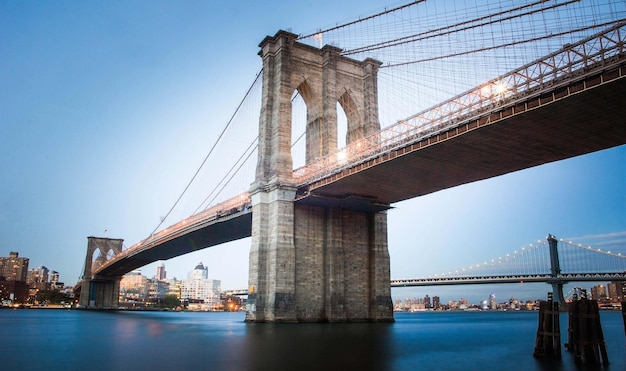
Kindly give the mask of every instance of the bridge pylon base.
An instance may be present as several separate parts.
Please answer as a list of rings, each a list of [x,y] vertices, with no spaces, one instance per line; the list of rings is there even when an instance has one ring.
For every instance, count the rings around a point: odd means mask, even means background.
[[[110,310],[114,310],[119,309],[119,297],[120,277],[115,277],[103,279],[99,278],[91,279],[83,279],[79,304],[83,308],[87,309]]]
[[[274,197],[266,197],[271,202],[262,202],[264,191],[253,195],[253,234],[250,258],[249,293],[246,318],[246,322],[389,322],[394,321],[390,284],[390,265],[387,241],[387,211],[358,211],[339,208],[299,204]],[[270,215],[279,216],[268,221]]]

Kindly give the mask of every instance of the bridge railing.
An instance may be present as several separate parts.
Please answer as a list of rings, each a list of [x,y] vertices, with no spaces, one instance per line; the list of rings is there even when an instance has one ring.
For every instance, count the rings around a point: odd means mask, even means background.
[[[150,235],[150,236],[126,249],[119,254],[112,257],[99,266],[94,267],[92,271],[99,270],[129,255],[138,253],[154,245],[173,238],[187,230],[195,228],[199,225],[217,220],[249,209],[251,204],[250,195],[246,192],[191,216]]]
[[[299,185],[310,183],[341,171],[356,164],[401,147],[410,142],[421,140],[457,126],[470,120],[494,111],[540,94],[547,89],[553,89],[560,84],[567,84],[583,78],[598,68],[618,62],[625,52],[626,30],[626,20],[619,20],[614,26],[574,44],[567,44],[560,50],[456,96],[438,105],[420,112],[365,138],[358,140],[330,155],[317,159],[293,172],[293,177]]]

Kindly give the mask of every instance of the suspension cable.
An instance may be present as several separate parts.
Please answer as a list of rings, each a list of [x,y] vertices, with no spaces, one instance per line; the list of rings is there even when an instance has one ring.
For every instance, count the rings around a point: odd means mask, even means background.
[[[513,46],[526,43],[538,41],[584,31],[595,28],[604,27],[617,23],[614,21],[612,22],[607,22],[579,28],[577,29],[537,37],[524,40],[507,43],[493,46],[476,49],[440,56],[411,61],[392,64],[381,66],[381,68],[388,68],[433,61],[477,53],[502,48]]]
[[[205,164],[227,130],[250,93],[258,80],[262,74],[262,68],[257,74],[253,82],[247,91],[224,128],[211,148],[209,152],[205,157],[201,164],[197,169],[193,176],[175,202],[169,210],[152,232],[151,234],[154,234],[167,218],[178,204],[193,182],[196,178],[202,168]]]
[[[566,6],[581,0],[571,0],[564,3],[556,4],[546,7],[504,17],[477,24],[470,25],[472,23],[495,17],[496,16],[520,10],[526,7],[520,7],[486,16],[481,17],[449,26],[423,32],[408,36],[371,45],[344,51],[341,55],[349,55],[359,53],[372,51],[400,45],[411,43],[445,35],[451,34],[506,21],[541,12],[550,9],[554,9],[562,6]],[[460,28],[449,30],[459,26],[465,26]],[[537,4],[536,2],[527,6],[533,6]],[[543,4],[544,1],[538,2]]]
[[[210,202],[206,204],[205,211],[215,199],[224,188],[224,186],[228,185],[229,183],[247,161],[252,153],[254,153],[253,147],[257,144],[258,136],[254,138],[254,139],[246,149],[243,154],[233,165],[202,202],[194,211],[192,215],[197,213],[207,201],[211,196],[215,195]],[[218,192],[217,190],[220,184],[225,184]],[[224,183],[223,183],[228,176],[231,174],[230,178]],[[239,165],[236,170],[234,170],[238,163]]]
[[[422,2],[424,2],[427,0],[417,0],[417,1],[394,8],[360,19],[330,28],[323,30],[318,31],[314,33],[298,37],[297,40],[301,40],[307,38],[312,37],[321,33],[325,33],[350,26],[362,22],[384,15],[415,5]]]

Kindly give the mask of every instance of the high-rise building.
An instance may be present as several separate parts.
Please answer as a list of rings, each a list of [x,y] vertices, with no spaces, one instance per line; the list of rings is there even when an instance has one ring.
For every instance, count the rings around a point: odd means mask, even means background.
[[[438,309],[441,307],[440,298],[439,296],[433,296],[433,308]]]
[[[28,270],[29,258],[19,258],[19,254],[16,252],[10,252],[9,257],[4,257],[0,258],[0,277],[4,277],[4,280],[9,281],[17,281],[26,282]]]
[[[182,281],[181,290],[181,299],[204,304],[199,306],[198,310],[209,310],[216,306],[220,305],[221,280],[208,279],[208,268],[201,263],[199,263],[188,275],[188,279]]]
[[[607,295],[607,291],[605,286],[603,285],[596,285],[598,286],[593,286],[591,289],[591,299],[593,300],[597,300],[606,299]]]
[[[161,263],[157,266],[156,270],[156,274],[155,279],[159,281],[163,281],[166,280],[166,273],[165,268],[163,263]]]
[[[52,271],[51,274],[50,283],[50,287],[52,290],[56,290],[62,288],[63,286],[63,282],[60,282],[60,276],[59,272],[55,271]]]
[[[432,308],[431,301],[431,297],[430,299],[429,295],[426,295],[423,300],[424,307],[427,308]]]
[[[492,311],[493,310],[497,309],[497,303],[496,299],[495,294],[491,293],[489,297],[489,307]]]
[[[188,273],[188,279],[208,279],[208,267],[203,266],[203,262],[200,262],[193,270]]]
[[[49,269],[44,266],[39,266],[39,267],[28,270],[26,282],[32,288],[42,290],[46,290],[49,288],[48,285]]]

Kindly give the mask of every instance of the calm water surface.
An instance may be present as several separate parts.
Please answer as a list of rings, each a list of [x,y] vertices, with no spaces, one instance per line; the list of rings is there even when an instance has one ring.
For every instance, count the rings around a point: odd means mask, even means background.
[[[391,324],[245,324],[243,313],[108,312],[54,310],[0,310],[0,370],[307,370],[576,370],[572,355],[563,349],[562,359],[554,363],[535,359],[532,355],[537,328],[538,312],[429,312],[396,314],[396,322]],[[621,312],[602,312],[601,317],[610,363],[606,370],[626,370],[626,340]],[[561,317],[562,343],[567,341],[567,315]]]

